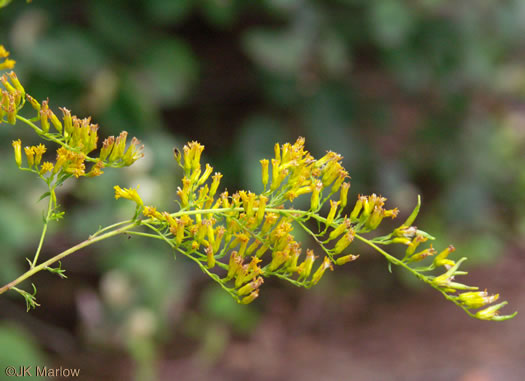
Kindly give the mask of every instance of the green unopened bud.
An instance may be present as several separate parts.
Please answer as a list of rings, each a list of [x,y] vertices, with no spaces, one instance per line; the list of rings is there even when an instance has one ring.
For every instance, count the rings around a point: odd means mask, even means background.
[[[254,301],[259,295],[259,291],[258,289],[254,291],[249,295],[243,298],[240,302],[242,304],[248,304]]]
[[[422,236],[422,235],[417,234],[412,241],[408,246],[405,252],[405,256],[409,256],[413,254],[414,253],[416,248],[418,247],[420,243],[427,241],[427,238]]]
[[[486,305],[495,302],[499,298],[499,294],[490,295],[485,291],[479,291],[475,292],[465,292],[460,294],[456,299],[469,308],[474,309],[482,307]]]
[[[434,258],[434,263],[433,261],[434,266],[438,267],[440,266],[444,266],[448,268],[452,266],[454,266],[455,262],[454,261],[447,258],[449,254],[455,251],[455,247],[451,245],[450,245],[438,255]]]
[[[428,248],[410,256],[407,261],[408,263],[413,262],[421,261],[422,260],[429,256],[434,255],[436,252],[436,250],[431,247],[429,248]]]
[[[343,265],[349,262],[354,261],[359,258],[359,255],[353,255],[349,254],[341,257],[337,259],[335,263],[338,265]]]
[[[238,295],[241,296],[251,293],[259,288],[264,282],[263,278],[262,277],[258,277],[249,283],[245,285],[238,290]]]
[[[477,312],[475,315],[478,318],[484,320],[496,320],[498,319],[493,319],[498,316],[498,312],[501,308],[507,304],[507,302],[502,302],[498,304],[487,308]]]

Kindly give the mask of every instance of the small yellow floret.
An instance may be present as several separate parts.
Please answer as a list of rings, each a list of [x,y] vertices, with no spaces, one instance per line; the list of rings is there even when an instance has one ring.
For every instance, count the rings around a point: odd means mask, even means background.
[[[123,190],[120,186],[116,185],[115,187],[114,185],[115,193],[115,199],[123,198],[131,200],[136,202],[139,206],[143,206],[143,202],[142,200],[138,194],[136,189],[124,188]]]

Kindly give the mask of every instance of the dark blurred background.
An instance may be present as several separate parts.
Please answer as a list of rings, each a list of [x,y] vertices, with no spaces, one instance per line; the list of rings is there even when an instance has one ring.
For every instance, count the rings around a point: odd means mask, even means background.
[[[351,199],[359,193],[380,193],[401,210],[404,219],[421,193],[424,203],[417,225],[437,236],[438,250],[453,242],[458,257],[468,256],[469,282],[499,293],[510,302],[506,314],[525,306],[525,239],[525,2],[518,0],[376,0],[93,0],[87,1],[17,0],[0,11],[0,40],[18,61],[16,69],[28,92],[41,101],[49,96],[51,107],[66,106],[79,116],[92,115],[106,137],[125,129],[145,143],[145,158],[126,170],[108,170],[102,178],[73,180],[58,193],[67,214],[63,222],[52,224],[41,258],[48,258],[82,240],[99,227],[130,217],[132,205],[113,200],[113,185],[139,186],[146,203],[173,209],[180,175],[173,161],[172,148],[196,139],[206,146],[205,159],[224,174],[224,187],[260,190],[260,158],[272,156],[274,142],[283,143],[304,135],[308,149],[317,157],[329,149],[341,153],[352,178]],[[437,294],[395,268],[390,275],[383,257],[363,249],[360,260],[326,275],[317,287],[307,291],[273,279],[264,284],[260,299],[248,306],[239,306],[197,268],[180,257],[174,260],[169,248],[144,239],[120,237],[89,248],[62,261],[70,279],[64,280],[46,272],[34,277],[41,307],[26,314],[23,299],[13,293],[0,297],[0,363],[81,368],[81,380],[379,380],[521,381],[525,372],[525,326],[521,315],[508,323],[475,322]],[[0,283],[4,284],[23,272],[38,240],[43,204],[35,202],[43,190],[35,178],[15,168],[10,141],[19,137],[27,144],[36,137],[25,127],[3,125],[0,131],[0,242],[1,250]]]

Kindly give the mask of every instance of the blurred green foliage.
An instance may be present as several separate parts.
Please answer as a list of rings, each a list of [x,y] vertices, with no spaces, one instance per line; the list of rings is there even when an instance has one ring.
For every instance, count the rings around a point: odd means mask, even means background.
[[[525,107],[525,67],[523,63],[525,2],[517,0],[452,1],[448,0],[382,1],[352,0],[176,0],[88,0],[79,1],[37,0],[30,4],[17,0],[0,11],[0,39],[16,58],[18,76],[38,99],[50,98],[52,108],[65,105],[80,116],[91,115],[101,126],[102,135],[112,135],[123,129],[140,138],[146,146],[146,157],[123,174],[77,183],[61,192],[62,202],[70,212],[55,230],[56,240],[50,240],[43,254],[50,255],[65,244],[73,244],[101,226],[133,213],[112,201],[112,185],[133,186],[139,183],[146,202],[171,204],[180,175],[172,159],[171,148],[194,138],[207,146],[206,159],[222,172],[228,188],[260,189],[258,160],[270,154],[274,143],[305,135],[307,146],[316,156],[328,149],[342,153],[352,178],[352,193],[381,193],[406,214],[413,208],[417,194],[423,194],[422,226],[440,238],[439,247],[453,242],[461,253],[479,262],[491,262],[511,244],[521,244],[518,237],[525,232]],[[202,340],[212,353],[225,344],[224,326],[233,325],[243,332],[257,321],[253,311],[243,313],[214,293],[191,291],[203,281],[196,269],[178,258],[174,263],[167,249],[133,238],[130,243],[108,242],[88,260],[96,263],[94,283],[86,281],[92,288],[112,270],[132,285],[124,313],[114,313],[120,302],[107,302],[106,329],[124,324],[136,309],[148,309],[157,320],[150,337],[157,343],[178,332],[177,323],[186,324],[189,336],[198,338],[192,327],[197,320]],[[0,136],[5,144],[0,149],[0,240],[3,250],[0,280],[6,282],[19,273],[37,238],[40,205],[35,203],[34,180],[16,170],[9,141],[17,136],[30,143],[24,131],[2,125]],[[193,310],[192,318],[184,319],[172,311]],[[330,276],[348,277],[344,271]]]

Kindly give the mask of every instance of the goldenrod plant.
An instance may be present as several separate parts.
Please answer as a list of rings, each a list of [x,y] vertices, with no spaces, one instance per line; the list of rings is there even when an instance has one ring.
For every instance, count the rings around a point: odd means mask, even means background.
[[[47,260],[39,262],[48,224],[65,216],[57,201],[56,189],[72,177],[92,177],[101,175],[104,169],[126,167],[142,157],[142,147],[136,137],[128,144],[125,130],[117,137],[108,137],[99,148],[97,126],[89,118],[79,119],[63,106],[60,119],[53,111],[48,100],[39,102],[27,93],[13,71],[1,76],[0,124],[14,124],[20,123],[33,129],[44,142],[57,145],[55,161],[45,161],[44,156],[48,149],[45,144],[23,147],[20,140],[13,141],[15,163],[21,170],[33,173],[47,185],[48,191],[40,198],[48,200],[41,237],[27,271],[16,279],[0,288],[0,294],[12,290],[24,297],[28,310],[37,306],[35,284],[31,292],[18,288],[21,283],[44,269],[66,278],[60,260],[94,243],[123,234],[135,235],[164,241],[174,253],[186,256],[239,303],[248,304],[258,297],[266,277],[278,277],[300,287],[310,288],[318,283],[327,271],[357,260],[360,255],[351,250],[353,241],[358,240],[376,250],[392,265],[399,266],[433,288],[474,318],[501,322],[518,314],[500,315],[499,311],[507,302],[494,303],[500,296],[460,282],[454,278],[468,273],[459,268],[466,259],[452,260],[449,255],[455,250],[451,245],[440,251],[424,244],[436,238],[413,225],[421,205],[419,196],[415,208],[408,218],[389,234],[381,236],[373,235],[384,219],[398,217],[398,208],[386,208],[386,198],[375,194],[357,196],[355,203],[349,200],[349,173],[341,166],[342,156],[333,151],[316,160],[306,149],[304,137],[293,143],[275,144],[273,158],[261,160],[262,194],[241,190],[234,193],[219,190],[222,174],[214,171],[212,166],[200,164],[204,146],[197,142],[187,143],[182,150],[175,149],[173,154],[184,175],[177,193],[177,209],[160,211],[153,205],[144,205],[137,189],[114,186],[116,199],[127,199],[136,205],[132,218],[99,229],[85,240]],[[304,250],[293,234],[300,229],[307,233],[316,247]],[[0,45],[0,69],[12,69],[15,63],[8,59],[9,53]],[[386,251],[383,247],[394,245],[405,247],[404,256],[398,257]],[[20,113],[28,102],[33,109],[32,116],[23,117]],[[308,208],[300,208],[295,201],[299,198],[306,199]]]

